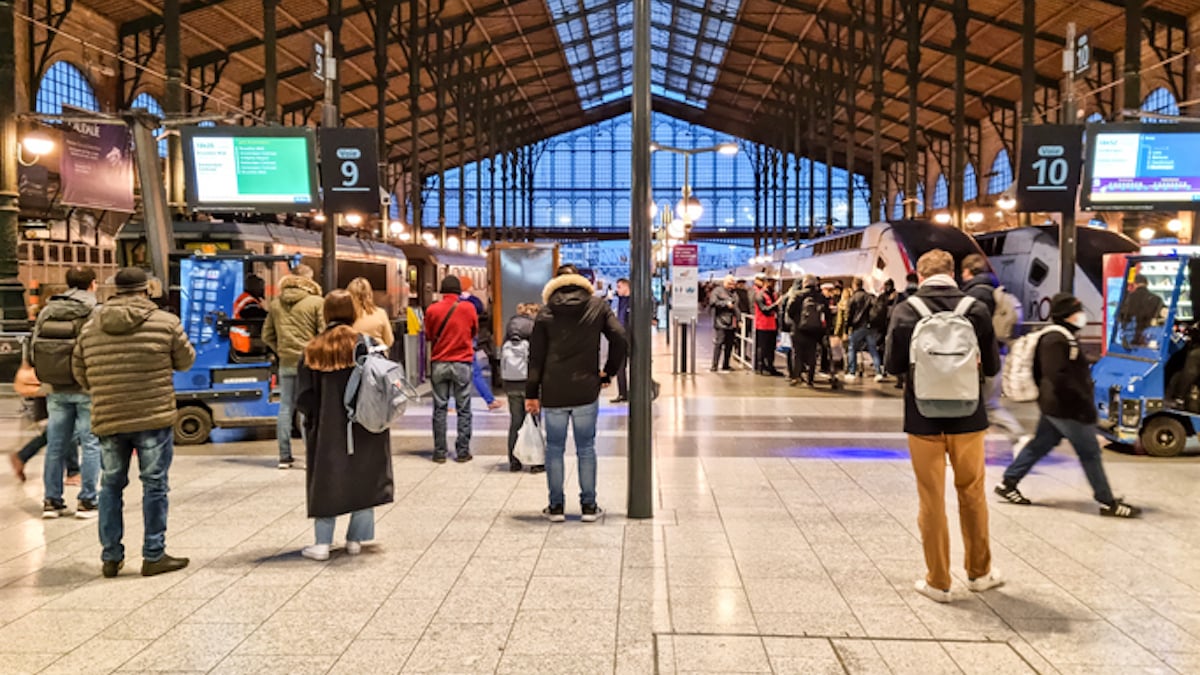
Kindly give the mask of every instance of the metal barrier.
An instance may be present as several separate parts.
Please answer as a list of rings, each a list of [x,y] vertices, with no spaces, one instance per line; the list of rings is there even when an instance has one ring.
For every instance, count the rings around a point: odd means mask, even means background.
[[[736,338],[733,359],[742,366],[749,368],[753,365],[755,346],[754,314],[742,314],[739,322],[738,333]]]

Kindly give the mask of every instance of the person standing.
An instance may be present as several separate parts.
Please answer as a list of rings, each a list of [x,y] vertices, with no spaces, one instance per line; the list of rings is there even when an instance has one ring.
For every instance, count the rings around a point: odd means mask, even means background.
[[[791,318],[793,349],[793,377],[791,384],[795,386],[803,382],[809,387],[815,387],[815,377],[817,365],[817,355],[828,326],[831,322],[831,313],[827,299],[819,287],[816,275],[806,274],[802,279],[798,296],[788,305]],[[836,389],[838,384],[835,377],[832,381]]]
[[[1087,325],[1087,316],[1079,299],[1068,293],[1058,293],[1051,300],[1051,318],[1056,329],[1049,329],[1039,338],[1034,365],[1034,379],[1038,384],[1038,406],[1041,414],[1034,437],[1026,444],[1005,471],[1002,483],[995,488],[996,493],[1011,503],[1025,505],[1033,503],[1018,490],[1018,484],[1037,462],[1046,456],[1065,438],[1070,442],[1080,460],[1096,501],[1101,504],[1100,516],[1130,518],[1139,517],[1141,510],[1114,496],[1107,479],[1097,438],[1097,412],[1093,401],[1094,383],[1090,375],[1090,364],[1075,336]]]
[[[475,352],[471,363],[472,373],[472,380],[475,390],[484,401],[489,411],[494,411],[503,405],[494,395],[489,379],[485,375],[480,360],[485,360],[491,365],[494,348],[491,342],[493,334],[490,324],[490,317],[482,300],[473,293],[473,280],[469,276],[461,275],[457,277],[462,288],[461,299],[474,307],[477,319],[477,332],[474,343]]]
[[[615,313],[624,331],[628,334],[630,323],[632,306],[631,299],[631,285],[629,280],[625,278],[619,278],[616,283]],[[628,367],[626,362],[616,374],[618,393],[617,397],[611,400],[610,403],[623,403],[628,402]]]
[[[357,332],[373,339],[378,343],[390,348],[394,342],[395,338],[390,318],[386,310],[377,306],[374,301],[374,293],[369,281],[359,276],[349,283],[346,290],[352,299],[356,313],[352,328]],[[326,322],[333,322],[329,317],[325,315]],[[328,305],[328,297],[324,304]]]
[[[278,469],[289,469],[295,464],[291,446],[291,435],[294,424],[295,396],[299,360],[307,343],[325,327],[322,314],[323,298],[320,287],[312,280],[313,272],[311,267],[302,264],[295,267],[292,273],[280,282],[280,293],[271,303],[262,333],[263,342],[278,356],[278,385],[280,396],[280,405],[276,428],[279,451]]]
[[[961,266],[962,290],[986,307],[995,328],[996,302],[995,294],[998,284],[988,265],[985,257],[979,254],[971,254],[964,258]],[[1006,436],[1014,448],[1018,448],[1030,439],[1021,424],[1002,402],[1002,378],[997,375],[986,378],[984,384],[985,404],[990,424],[999,428]],[[1001,338],[997,336],[1002,362],[1006,346]]]
[[[99,534],[102,547],[103,577],[115,577],[124,564],[123,492],[129,481],[128,475],[132,454],[136,451],[143,490],[142,507],[144,526],[141,575],[152,576],[185,568],[189,559],[172,557],[165,552],[168,506],[168,474],[173,456],[174,424],[176,416],[173,371],[187,371],[195,362],[195,352],[184,332],[178,317],[159,309],[149,297],[147,272],[139,268],[124,268],[116,274],[117,295],[98,310],[98,314],[84,326],[73,352],[72,366],[77,382],[92,395],[92,431],[100,440],[103,470],[99,500]]]
[[[714,347],[710,371],[717,372],[719,363],[722,371],[732,371],[730,360],[737,338],[737,330],[739,322],[738,301],[735,294],[736,280],[731,274],[724,278],[722,285],[712,288],[709,297],[709,304],[713,313]]]
[[[776,341],[778,333],[777,303],[773,288],[773,281],[760,274],[755,279],[754,305],[755,317],[755,372],[762,375],[779,376],[784,375],[774,366]]]
[[[563,265],[543,290],[544,307],[536,319],[531,341],[525,408],[528,413],[536,415],[544,411],[546,438],[546,470],[550,504],[542,512],[552,523],[565,521],[563,485],[564,479],[564,457],[568,424],[572,424],[577,452],[582,518],[583,522],[594,522],[603,514],[596,497],[596,467],[595,440],[600,390],[610,384],[612,375],[624,366],[628,345],[625,333],[608,303],[594,295],[592,284],[571,265]],[[603,370],[597,371],[601,348],[601,335],[608,339],[608,354]]]
[[[882,291],[873,298],[870,311],[869,327],[872,334],[875,338],[878,352],[883,355],[886,345],[886,336],[891,313],[895,300],[896,293],[894,281],[887,279],[884,283]],[[887,371],[882,371],[878,374],[884,377],[888,375]]]
[[[871,310],[874,298],[864,289],[864,283],[862,277],[854,277],[852,284],[852,292],[849,307],[848,327],[850,331],[847,354],[848,365],[847,380],[861,378],[863,374],[858,362],[859,353],[864,345],[871,358],[875,371],[876,382],[883,382],[883,367],[876,341],[875,333],[871,327]]]
[[[233,318],[240,320],[266,319],[267,309],[264,305],[266,288],[265,281],[262,277],[255,274],[250,274],[245,278],[243,293],[238,296],[233,307]]]
[[[510,421],[508,431],[508,455],[511,472],[519,472],[524,468],[521,462],[515,458],[514,453],[517,438],[525,420],[525,389],[528,377],[530,343],[540,306],[532,303],[520,303],[517,308],[517,312],[508,322],[505,333],[505,341],[501,348],[500,368],[510,412]],[[539,473],[544,471],[544,465],[535,465],[530,467],[531,473]]]
[[[915,295],[894,309],[887,339],[887,370],[898,373],[907,372],[919,363],[925,363],[938,355],[911,350],[915,328],[927,314],[953,312],[969,321],[979,359],[961,365],[972,370],[964,379],[977,378],[979,399],[972,412],[960,417],[934,416],[928,402],[917,400],[916,387],[924,385],[909,378],[904,390],[905,411],[904,424],[919,495],[919,526],[928,574],[914,586],[919,593],[938,602],[951,601],[951,586],[949,530],[945,508],[946,457],[953,471],[965,548],[969,590],[979,592],[1002,584],[1000,574],[992,569],[988,527],[984,441],[988,423],[983,397],[982,378],[999,373],[999,355],[986,307],[962,293],[955,282],[953,257],[943,250],[935,249],[923,255],[916,263],[921,286]]]
[[[67,456],[74,453],[77,441],[81,449],[80,488],[75,516],[81,519],[91,519],[98,514],[97,483],[101,467],[101,450],[99,442],[92,431],[92,398],[83,390],[82,383],[72,371],[71,357],[80,333],[98,306],[95,295],[96,277],[92,269],[75,266],[66,273],[67,292],[51,297],[39,314],[31,334],[29,356],[37,378],[47,390],[46,400],[48,416],[46,431],[47,440],[43,478],[44,489],[43,518],[54,519],[70,513],[63,499],[63,471]]]
[[[363,544],[374,540],[374,507],[391,503],[394,497],[393,473],[390,448],[390,431],[372,433],[358,424],[350,425],[344,401],[357,356],[366,355],[365,346],[379,344],[352,327],[361,316],[357,303],[349,291],[334,290],[323,301],[323,315],[329,322],[327,327],[307,344],[298,366],[297,381],[297,408],[303,416],[306,442],[306,499],[308,516],[314,519],[315,543],[301,549],[304,557],[320,561],[329,559],[337,516],[349,514],[345,551],[351,555],[360,554]]]
[[[434,442],[433,462],[445,464],[448,452],[446,429],[449,400],[455,399],[457,423],[456,452],[455,461],[461,463],[471,461],[470,444],[472,432],[471,392],[473,363],[475,358],[475,340],[478,330],[478,320],[474,305],[470,302],[462,300],[462,287],[458,277],[446,276],[440,284],[441,301],[430,305],[425,314],[425,335],[430,344],[431,360],[431,382],[434,407],[432,423]]]

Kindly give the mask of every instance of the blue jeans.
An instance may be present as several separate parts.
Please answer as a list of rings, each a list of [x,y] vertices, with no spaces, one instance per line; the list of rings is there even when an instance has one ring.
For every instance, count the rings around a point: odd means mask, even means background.
[[[1102,464],[1101,453],[1094,425],[1086,424],[1072,420],[1041,415],[1034,437],[1024,447],[1004,473],[1004,481],[1007,485],[1016,486],[1035,464],[1051,452],[1064,437],[1068,440],[1078,455],[1086,476],[1093,490],[1095,500],[1105,505],[1113,503],[1114,498]]]
[[[595,438],[599,405],[598,400],[590,404],[576,407],[543,408],[546,437],[546,471],[551,507],[564,505],[565,498],[563,493],[564,475],[564,460],[568,423],[572,422],[577,452],[579,480],[581,489],[580,498],[582,505],[594,505],[596,501],[596,476],[597,466],[595,450]]]
[[[883,374],[882,362],[878,350],[876,333],[868,327],[861,327],[852,331],[849,340],[848,357],[848,373],[852,375],[857,374],[859,345],[865,340],[867,346],[867,350],[872,359],[877,374]]]
[[[368,508],[349,513],[349,523],[346,535],[346,541],[362,542],[374,540],[374,515],[373,508]],[[336,518],[332,517],[314,518],[315,541],[319,545],[331,545],[333,540]]]
[[[144,527],[143,560],[154,562],[161,558],[165,551],[165,538],[168,510],[168,473],[173,457],[173,428],[168,428],[111,435],[101,437],[103,471],[99,505],[99,534],[102,547],[102,561],[118,561],[124,559],[123,489],[129,484],[128,475],[132,454],[136,449],[143,492],[142,504]]]
[[[91,430],[91,397],[85,393],[50,393],[47,397],[48,420],[46,429],[47,445],[44,472],[44,495],[47,500],[61,501],[63,497],[63,473],[67,455],[74,454],[76,442],[82,449],[81,468],[81,487],[78,497],[80,501],[95,501],[97,496],[97,481],[100,470],[101,454],[99,442]]]
[[[476,351],[476,355],[472,363],[472,380],[476,391],[489,406],[496,400],[487,377],[485,375],[480,362],[481,357],[486,360],[486,355]]]
[[[459,456],[469,455],[472,426],[472,414],[470,404],[472,369],[471,363],[461,362],[433,362],[431,377],[432,394],[434,406],[433,417],[434,457],[446,457],[447,451],[446,430],[448,405],[450,398],[454,398],[456,407],[457,423],[456,451]]]
[[[295,405],[297,381],[297,372],[290,369],[286,371],[281,368],[278,374],[278,385],[280,396],[280,404],[276,430],[279,450],[279,459],[284,462],[292,460],[291,438],[295,413]]]

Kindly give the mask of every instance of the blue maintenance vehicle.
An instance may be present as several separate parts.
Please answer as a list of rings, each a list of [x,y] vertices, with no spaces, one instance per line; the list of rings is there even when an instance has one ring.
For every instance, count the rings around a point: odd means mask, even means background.
[[[263,319],[232,319],[234,303],[243,290],[244,280],[254,264],[274,265],[281,262],[291,268],[299,263],[299,256],[224,254],[196,254],[180,260],[180,315],[183,327],[197,354],[192,369],[174,374],[177,414],[174,428],[175,442],[180,445],[200,444],[208,441],[213,427],[232,428],[275,426],[279,410],[279,396],[276,390],[276,367],[272,357],[257,337],[261,332]]]
[[[1196,381],[1184,382],[1180,378],[1191,377],[1184,369],[1191,351],[1200,348],[1193,306],[1200,285],[1200,256],[1169,254],[1165,255],[1132,255],[1127,258],[1124,284],[1116,319],[1111,327],[1107,352],[1092,368],[1095,402],[1099,415],[1101,434],[1113,442],[1141,447],[1151,456],[1166,457],[1179,455],[1185,449],[1188,437],[1200,432],[1200,393]],[[1175,398],[1171,393],[1182,389],[1188,393]]]

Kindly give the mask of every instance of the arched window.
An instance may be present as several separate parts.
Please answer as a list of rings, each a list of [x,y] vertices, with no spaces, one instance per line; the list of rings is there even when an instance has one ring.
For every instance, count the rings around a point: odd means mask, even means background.
[[[903,192],[900,192],[896,194],[893,206],[892,215],[892,220],[899,220],[903,219],[905,215],[904,210],[904,202],[905,196]]]
[[[963,201],[968,202],[978,199],[978,184],[975,167],[971,163],[967,163],[964,169],[964,174],[962,191]]]
[[[1013,171],[1007,150],[1001,149],[997,154],[992,165],[991,172],[988,180],[987,195],[995,195],[1000,194],[1007,190],[1013,181]]]
[[[934,209],[944,209],[948,207],[948,183],[944,174],[940,174],[935,182],[935,186],[931,208]]]
[[[1180,110],[1176,99],[1172,93],[1163,87],[1159,87],[1151,92],[1144,100],[1141,109],[1145,112],[1155,113],[1160,115],[1173,116],[1179,116]],[[1145,118],[1144,121],[1151,122],[1171,122],[1168,120]]]
[[[51,115],[60,115],[64,105],[96,112],[100,112],[100,106],[94,90],[82,72],[75,66],[65,61],[55,62],[46,72],[39,85],[35,101],[36,112]]]
[[[926,200],[925,187],[923,183],[918,183],[917,188],[917,194],[916,213],[926,213]]]
[[[161,118],[165,115],[163,109],[159,102],[151,95],[147,93],[141,93],[131,102],[131,108],[143,108],[151,114]],[[167,157],[167,140],[165,139],[158,142],[158,153],[160,157]],[[160,127],[155,130],[155,136],[160,136],[163,132],[163,128]]]

